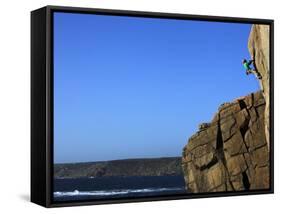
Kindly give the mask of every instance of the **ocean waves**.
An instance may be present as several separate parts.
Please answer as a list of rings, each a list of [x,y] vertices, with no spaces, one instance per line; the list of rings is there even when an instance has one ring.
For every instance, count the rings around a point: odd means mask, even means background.
[[[114,196],[140,193],[156,193],[178,191],[182,190],[182,188],[176,187],[172,188],[155,188],[135,189],[126,189],[116,190],[96,191],[81,191],[77,190],[71,191],[60,191],[54,192],[54,196],[55,198],[64,197],[69,197],[74,196],[72,197],[81,196]]]

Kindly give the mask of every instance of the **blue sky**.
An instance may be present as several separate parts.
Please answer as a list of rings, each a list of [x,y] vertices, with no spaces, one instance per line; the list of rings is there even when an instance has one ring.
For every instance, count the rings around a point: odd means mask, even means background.
[[[189,138],[197,129],[199,123],[210,121],[220,104],[257,90],[258,84],[253,75],[246,76],[241,63],[242,58],[248,58],[247,41],[251,25],[245,24],[159,19],[125,17],[84,14],[56,13],[54,15],[54,159],[55,163],[64,162],[75,162],[96,161],[131,158],[143,158],[173,156],[180,156],[183,148]]]

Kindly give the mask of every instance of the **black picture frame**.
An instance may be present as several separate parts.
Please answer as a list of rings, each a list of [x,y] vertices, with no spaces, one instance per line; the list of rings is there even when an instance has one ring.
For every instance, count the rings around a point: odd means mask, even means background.
[[[266,194],[274,192],[274,131],[274,75],[274,21],[267,19],[258,19],[212,16],[193,15],[152,12],[101,9],[70,7],[54,6],[47,6],[31,12],[31,201],[45,207],[55,207],[85,205],[137,202],[181,199],[200,198],[243,195]],[[58,12],[92,14],[98,14],[118,16],[144,17],[170,19],[191,20],[221,22],[241,23],[264,24],[270,26],[270,123],[270,188],[265,190],[234,192],[202,193],[179,195],[173,195],[152,197],[140,198],[116,199],[91,201],[54,202],[53,197],[53,121],[53,26],[53,12]]]

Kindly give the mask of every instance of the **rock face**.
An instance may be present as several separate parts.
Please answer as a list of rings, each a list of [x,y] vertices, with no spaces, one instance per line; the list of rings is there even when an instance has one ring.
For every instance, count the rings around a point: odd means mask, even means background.
[[[255,67],[260,74],[261,74],[262,78],[263,79],[259,80],[261,89],[262,89],[266,104],[265,109],[265,131],[266,139],[269,149],[270,135],[270,126],[269,116],[270,114],[270,59],[270,53],[269,30],[269,26],[267,25],[253,25],[250,34],[248,42],[248,48],[254,62]]]
[[[194,193],[203,192],[234,191],[260,189],[269,189],[269,156],[264,129],[264,112],[266,107],[266,103],[262,92],[260,91],[238,99],[232,102],[221,105],[218,111],[211,122],[199,126],[199,131],[190,138],[188,144],[184,147],[182,161],[182,166],[187,190]]]

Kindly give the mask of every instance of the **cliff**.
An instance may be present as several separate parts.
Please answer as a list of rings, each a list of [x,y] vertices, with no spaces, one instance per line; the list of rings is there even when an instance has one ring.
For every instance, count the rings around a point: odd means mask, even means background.
[[[270,53],[269,30],[269,26],[267,25],[253,25],[250,34],[248,42],[248,47],[250,54],[254,60],[254,64],[257,71],[261,74],[262,78],[263,79],[259,80],[260,84],[265,100],[266,104],[265,109],[265,131],[266,139],[269,149],[269,145],[270,139],[269,140],[270,132],[270,120],[269,122],[270,109],[269,104],[270,106]]]
[[[162,158],[140,159],[127,159],[123,160],[103,161],[99,162],[77,163],[55,164],[54,167],[54,178],[70,178],[93,177],[118,176],[151,176],[174,175],[182,175],[181,161],[181,157],[171,157],[169,158]]]
[[[197,193],[198,192],[235,191],[241,190],[264,189],[269,188],[269,156],[264,131],[264,117],[265,101],[261,92],[257,92],[241,98],[230,103],[226,103],[220,107],[218,112],[210,123],[205,123],[198,132],[191,137],[188,143],[184,148],[183,152],[182,165],[187,189],[191,192]]]
[[[199,131],[189,138],[187,145],[183,148],[182,165],[187,190],[194,193],[203,192],[219,192],[264,189],[268,189],[270,185],[269,144],[269,108],[270,77],[269,58],[269,27],[262,25],[253,25],[249,36],[248,45],[249,51],[252,57],[255,61],[254,65],[256,69],[261,75],[260,83],[261,91],[239,98],[229,103],[225,103],[219,107],[218,111],[210,123],[203,123],[199,125]]]

